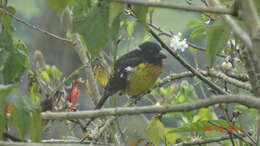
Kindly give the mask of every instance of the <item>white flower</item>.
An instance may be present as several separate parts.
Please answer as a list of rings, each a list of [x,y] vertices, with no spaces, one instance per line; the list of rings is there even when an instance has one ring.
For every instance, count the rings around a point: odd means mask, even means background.
[[[187,41],[184,37],[184,39],[182,39],[182,35],[180,32],[176,35],[174,35],[171,37],[170,46],[174,51],[181,50],[181,52],[184,52],[186,48],[187,50],[188,46]]]

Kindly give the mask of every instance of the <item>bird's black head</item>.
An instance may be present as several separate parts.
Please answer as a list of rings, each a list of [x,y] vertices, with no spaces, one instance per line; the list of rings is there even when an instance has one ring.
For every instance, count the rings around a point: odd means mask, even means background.
[[[162,53],[161,48],[157,43],[156,43],[148,41],[149,42],[142,43],[144,44],[139,45],[140,50],[145,60],[146,61],[153,64],[161,64],[163,59],[164,59],[167,57]]]

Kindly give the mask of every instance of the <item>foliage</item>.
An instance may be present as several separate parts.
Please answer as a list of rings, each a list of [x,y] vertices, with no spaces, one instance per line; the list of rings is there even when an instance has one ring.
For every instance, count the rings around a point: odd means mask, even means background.
[[[216,54],[217,54],[221,52],[224,48],[226,43],[227,43],[228,39],[229,39],[230,31],[229,27],[221,20],[217,21],[219,22],[215,22],[208,32],[208,36],[207,47],[206,45],[208,57],[210,60],[210,66],[213,66],[214,62],[215,64]]]
[[[153,29],[166,44],[170,46],[169,41],[177,35],[172,32],[175,28],[172,24],[170,29],[164,26],[157,26],[154,20],[155,14],[160,17],[167,13],[158,13],[161,9],[134,4],[125,4],[102,0],[65,0],[61,3],[57,0],[46,0],[46,7],[52,8],[56,16],[63,20],[67,13],[71,19],[71,25],[66,31],[68,39],[72,40],[71,48],[75,47],[75,34],[79,35],[80,42],[84,50],[79,53],[84,53],[87,59],[80,58],[83,64],[87,64],[87,68],[80,68],[68,75],[53,65],[46,63],[40,51],[31,55],[35,48],[22,41],[17,39],[15,35],[17,26],[13,24],[14,19],[11,15],[16,15],[17,7],[3,6],[4,1],[0,0],[0,128],[0,140],[5,140],[4,134],[10,132],[9,127],[15,129],[14,133],[19,136],[19,140],[29,140],[37,142],[41,141],[45,133],[44,128],[50,121],[41,119],[41,112],[49,111],[58,112],[75,112],[79,110],[86,110],[85,106],[79,105],[87,103],[85,98],[79,98],[86,93],[88,97],[92,97],[95,88],[102,90],[107,85],[108,79],[107,69],[113,71],[113,63],[119,54],[123,54],[136,47],[141,42],[154,40],[152,36],[147,30],[148,27]],[[99,143],[108,142],[119,144],[123,142],[135,146],[140,144],[151,145],[171,145],[196,139],[205,139],[223,135],[223,132],[242,132],[251,130],[256,136],[257,128],[254,126],[259,118],[259,111],[237,104],[232,106],[220,105],[206,107],[196,110],[173,113],[163,113],[155,115],[142,116],[143,120],[130,121],[134,126],[128,128],[125,122],[119,123],[120,119],[115,121],[109,129],[101,129],[106,126],[102,123],[109,120],[99,120],[89,128],[84,127],[86,121],[76,120],[64,120],[66,132],[59,136],[66,140],[80,140],[76,136],[80,131],[74,127],[78,126],[88,139]],[[237,74],[246,72],[245,62],[241,57],[244,44],[235,37],[228,26],[219,15],[210,13],[201,13],[191,20],[182,38],[185,47],[189,44],[191,49],[187,51],[183,48],[181,53],[176,50],[177,55],[184,58],[192,66],[214,69],[220,72]],[[189,103],[200,100],[218,92],[208,88],[202,81],[195,77],[188,80],[183,79],[179,82],[167,83],[151,91],[149,101],[155,105],[175,105]],[[209,77],[211,73],[205,78],[232,94],[250,94],[249,92],[229,84],[225,81]],[[183,69],[169,56],[166,67],[167,73],[178,72]],[[221,0],[226,7],[234,7],[235,0]],[[200,57],[196,46],[204,48],[206,61]],[[102,60],[102,68],[97,68],[94,63],[95,59]],[[90,83],[92,75],[102,87]],[[124,135],[128,130],[134,133],[139,130],[140,134]],[[182,2],[193,6],[193,0],[187,0]],[[81,83],[89,85],[82,92]],[[246,145],[243,140],[239,139],[234,142]],[[232,142],[228,140],[222,143],[229,146]],[[97,138],[95,137],[101,130],[105,130]],[[254,0],[259,13],[258,1]],[[42,32],[36,26],[31,28]],[[177,15],[173,12],[169,14],[169,20],[171,15]],[[227,63],[231,64],[229,68],[225,67]],[[83,69],[87,74],[80,74]],[[196,61],[189,62],[190,57]],[[180,42],[180,36],[175,43]],[[220,54],[226,58],[219,58]],[[86,81],[82,82],[81,76]],[[161,0],[153,0],[159,3]],[[96,87],[89,87],[91,85]]]
[[[119,18],[119,14],[120,14],[122,10],[116,12],[110,10],[116,10],[121,6],[115,5],[111,5],[111,7],[108,3],[104,2],[101,2],[95,6],[87,15],[88,16],[78,16],[80,17],[74,19],[73,24],[73,31],[76,32],[80,33],[83,37],[87,46],[87,50],[89,51],[91,55],[95,57],[104,47],[110,39],[112,40],[115,38],[118,31],[120,19]],[[117,9],[116,9],[112,7],[116,7]],[[99,31],[99,33],[95,32]]]

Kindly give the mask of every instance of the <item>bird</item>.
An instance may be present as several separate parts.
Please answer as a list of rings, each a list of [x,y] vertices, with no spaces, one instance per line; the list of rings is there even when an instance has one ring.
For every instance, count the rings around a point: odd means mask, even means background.
[[[143,93],[153,87],[156,81],[159,77],[163,70],[163,59],[166,59],[166,55],[162,52],[161,48],[157,43],[150,41],[146,41],[138,46],[136,49],[125,54],[115,61],[112,73],[110,76],[108,81],[104,89],[104,92],[102,96],[95,106],[95,109],[100,109],[108,98],[118,92],[131,96],[135,96]]]

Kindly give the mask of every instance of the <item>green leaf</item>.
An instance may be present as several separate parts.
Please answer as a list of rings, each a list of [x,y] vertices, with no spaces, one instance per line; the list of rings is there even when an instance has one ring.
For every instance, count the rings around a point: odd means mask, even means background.
[[[181,135],[178,133],[176,133],[168,132],[172,130],[171,128],[165,128],[164,132],[165,134],[165,140],[167,145],[171,145],[176,144],[176,140],[179,138],[181,138]]]
[[[14,106],[13,109],[11,116],[11,120],[14,126],[18,133],[20,138],[23,140],[25,140],[25,137],[27,133],[31,123],[30,119],[30,115],[28,111],[23,107],[19,106]]]
[[[26,46],[19,42],[15,43],[14,43],[12,47],[14,48],[8,48],[14,50],[9,50],[10,55],[7,61],[3,70],[3,74],[5,83],[9,83],[14,81],[20,77],[20,76],[27,67],[28,69],[28,54],[27,56],[28,49]]]
[[[49,0],[47,1],[49,6],[53,8],[56,12],[56,14],[60,17],[62,14],[65,8],[73,2],[73,0],[62,0],[62,2],[59,0]]]
[[[195,21],[191,21],[188,25],[188,28],[191,29],[193,29],[201,27],[205,25],[206,24],[202,21],[198,20],[193,20]]]
[[[73,7],[72,11],[73,17],[83,15],[81,14],[85,14],[87,13],[91,10],[92,6],[95,1],[87,0],[74,0],[72,5]]]
[[[1,85],[0,83],[0,140],[4,139],[3,138],[2,136],[4,135],[2,133],[6,130],[7,126],[7,120],[5,110],[7,105],[6,98],[11,91],[15,88],[16,88],[16,86],[8,85]]]
[[[77,18],[74,19],[73,24],[73,31],[76,32],[80,33],[82,35],[87,46],[87,49],[92,56],[96,56],[101,50],[105,46],[109,39],[108,36],[109,32],[108,21],[109,14],[108,12],[109,8],[106,4],[101,6],[97,4],[88,14],[87,16],[81,16]]]
[[[258,13],[259,15],[260,11],[260,1],[258,0],[254,0],[254,6],[255,6]]]
[[[1,101],[15,88],[17,87],[13,85],[4,85],[0,84],[0,99]]]
[[[204,121],[205,120],[213,119],[217,119],[214,111],[211,107],[207,107],[209,108],[203,108],[199,109],[199,113],[197,115],[193,116],[193,118],[192,122],[196,122],[200,120]]]
[[[92,57],[95,57],[104,47],[107,43],[115,38],[116,38],[119,29],[120,24],[120,20],[119,15],[115,18],[114,19],[111,26],[109,26],[109,4],[104,2],[100,2],[102,3],[99,3],[89,12],[87,16],[83,15],[78,17],[73,20],[73,31],[78,33],[81,34],[87,47],[87,51],[91,54]]]
[[[135,24],[134,21],[126,21],[126,29],[129,36],[133,36]]]
[[[243,105],[236,105],[235,107],[235,111],[237,111],[242,112],[247,114],[247,120],[250,121],[254,122],[255,121],[259,118],[259,112],[258,110],[253,108],[249,108]]]
[[[148,7],[143,6],[139,5],[133,5],[133,9],[135,14],[140,22],[142,23],[146,23],[146,20],[148,11]]]
[[[1,57],[0,60],[4,61],[1,63],[0,64],[0,72],[2,71],[5,83],[9,83],[14,81],[20,77],[20,76],[23,72],[28,66],[28,56],[27,54],[28,50],[25,45],[18,41],[14,41],[12,38],[10,33],[6,31],[5,31],[0,34],[0,49],[1,47],[0,56]]]
[[[32,141],[36,142],[40,142],[40,141],[42,137],[42,131],[41,116],[41,111],[39,107],[37,110],[31,112],[31,125],[30,130],[31,128],[31,133]]]
[[[208,57],[210,61],[210,66],[213,66],[215,62],[216,56],[216,54],[220,53],[224,48],[225,45],[229,38],[230,34],[230,30],[228,26],[222,21],[224,20],[221,20],[215,23],[215,24],[211,26],[210,30],[208,32],[208,39],[206,48],[207,48],[206,52]]]
[[[1,60],[0,65],[0,71],[2,71],[3,70],[8,59],[10,55],[9,56],[10,52],[9,48],[13,48],[13,45],[11,35],[6,31],[2,31],[4,32],[0,33],[0,62]]]
[[[5,131],[7,127],[7,120],[5,112],[5,109],[6,105],[2,106],[2,105],[1,103],[0,114],[0,140],[3,140],[3,134]]]
[[[160,140],[164,134],[164,127],[160,120],[156,117],[153,117],[151,120],[150,125],[149,123],[147,130],[146,128],[146,133],[148,137],[149,140],[153,142],[152,143],[156,146],[158,146],[160,141]]]
[[[39,140],[41,137],[41,129],[40,124],[41,126],[40,113],[40,107],[31,103],[28,96],[20,89],[18,88],[19,89],[15,90],[9,95],[8,102],[9,103],[13,105],[13,109],[11,115],[11,120],[12,124],[18,133],[20,139],[25,140],[26,136],[31,132],[32,139],[35,141],[39,141]],[[36,131],[34,130],[38,130],[38,132]]]
[[[120,24],[121,20],[119,16],[115,19],[114,20],[112,24],[109,29],[109,32],[111,33],[108,34],[110,42],[111,41],[113,40],[116,39],[120,29]]]
[[[200,27],[192,31],[190,35],[193,41],[198,42],[199,42],[206,38],[207,34],[208,28],[204,27]]]
[[[29,89],[29,95],[32,102],[35,103],[39,104],[40,102],[40,96],[39,91],[40,93],[40,88],[38,84],[36,83],[38,82],[33,82],[29,88],[28,91]]]
[[[14,32],[15,30],[12,26],[12,20],[13,18],[8,15],[4,14],[6,13],[0,12],[0,24],[2,24],[4,29],[4,31],[10,32]],[[14,15],[16,12],[14,8],[12,7],[8,7],[4,9],[9,12],[9,13]]]
[[[173,129],[169,131],[170,133],[183,132],[194,132],[205,131],[203,132],[207,131],[205,129],[206,127],[210,127],[212,131],[213,130],[217,127],[208,123],[210,122],[207,120],[204,121],[196,121],[198,122],[189,123],[185,124],[180,127],[176,128],[171,128]],[[226,127],[226,128],[230,125],[232,125],[232,123],[227,121],[219,120],[209,120],[214,123],[215,123],[220,126]]]
[[[123,4],[117,3],[111,3],[109,7],[109,26],[111,26],[116,18],[122,13],[124,6]]]
[[[56,66],[52,65],[53,66],[47,65],[43,66],[40,70],[40,74],[45,81],[50,82],[53,80],[60,80],[62,75],[62,73]]]
[[[184,81],[181,81],[180,88],[180,95],[183,95],[186,100],[184,101],[192,101],[196,99],[198,99],[198,97],[195,91],[195,90],[191,84],[188,84],[190,83],[186,80],[182,80]]]

